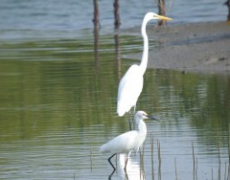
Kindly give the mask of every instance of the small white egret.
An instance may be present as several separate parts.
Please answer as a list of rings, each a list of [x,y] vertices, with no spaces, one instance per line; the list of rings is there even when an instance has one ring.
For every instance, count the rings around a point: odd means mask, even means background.
[[[115,172],[115,168],[111,162],[111,158],[115,156],[117,154],[125,154],[128,156],[127,157],[125,161],[125,170],[128,160],[128,158],[132,150],[138,150],[145,140],[147,132],[147,130],[145,122],[144,123],[143,119],[150,119],[157,120],[156,118],[149,116],[143,111],[139,111],[135,114],[134,118],[138,128],[139,129],[135,130],[129,131],[118,136],[108,142],[100,147],[100,152],[103,153],[107,153],[112,154],[112,156],[108,158],[108,162],[110,163],[114,170]]]
[[[145,16],[142,23],[141,34],[142,32],[143,42],[144,43],[143,50],[142,60],[140,64],[140,65],[135,64],[130,67],[125,74],[121,80],[119,84],[117,100],[117,110],[118,116],[123,116],[127,111],[128,113],[133,106],[134,108],[134,114],[137,100],[143,88],[143,76],[146,70],[148,61],[148,37],[146,33],[146,28],[148,21],[156,19],[166,20],[170,20],[172,19],[164,16],[161,16],[152,12],[148,12]]]

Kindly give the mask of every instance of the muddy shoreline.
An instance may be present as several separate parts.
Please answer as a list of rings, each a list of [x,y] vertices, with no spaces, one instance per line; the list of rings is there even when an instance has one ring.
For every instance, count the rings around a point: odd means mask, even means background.
[[[166,69],[170,69],[179,70],[185,72],[194,72],[230,74],[230,25],[225,22],[211,22],[209,23],[202,23],[179,25],[169,25],[165,28],[161,29],[149,26],[147,30],[148,35],[150,39],[154,39],[160,44],[156,47],[149,49],[149,61],[148,66],[149,68]],[[143,53],[138,53],[129,55],[126,57],[136,59],[137,57],[140,59]],[[131,30],[132,33],[136,33],[140,36],[139,27]]]

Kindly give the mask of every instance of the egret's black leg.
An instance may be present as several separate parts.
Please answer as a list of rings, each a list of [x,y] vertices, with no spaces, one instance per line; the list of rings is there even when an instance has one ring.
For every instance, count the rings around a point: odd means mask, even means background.
[[[109,176],[108,179],[111,180],[111,178],[113,175],[115,171],[115,168]]]
[[[124,169],[126,172],[126,169],[128,161],[128,157],[126,157],[125,161],[125,165]]]
[[[113,172],[110,174],[108,179],[111,180],[112,177],[115,171],[114,169]]]
[[[113,168],[115,172],[116,169],[112,163],[111,161],[111,157],[112,158],[117,154],[113,154],[109,159],[108,157],[108,161]]]
[[[129,119],[129,127],[130,131],[133,130],[133,118]]]
[[[136,123],[134,118],[136,110],[136,104],[134,107],[134,112],[132,120],[133,130],[137,129],[136,128]]]
[[[136,124],[134,119],[136,107],[135,105],[133,108],[134,112],[133,110],[134,114],[133,115],[130,110],[129,113],[132,114],[132,117],[129,121],[129,126],[130,130],[135,130],[136,128]]]

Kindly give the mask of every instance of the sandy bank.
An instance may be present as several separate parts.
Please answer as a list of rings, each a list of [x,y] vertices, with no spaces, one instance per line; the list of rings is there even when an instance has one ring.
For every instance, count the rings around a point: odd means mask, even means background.
[[[160,45],[156,48],[150,48],[149,53],[149,61],[148,68],[157,68],[172,69],[184,71],[204,72],[213,73],[230,73],[230,26],[225,22],[216,22],[214,23],[207,23],[193,24],[172,26],[168,25],[168,27],[164,29],[158,29],[149,27],[147,31],[148,35],[152,40],[153,36],[155,40],[159,42]],[[142,52],[137,54],[133,54],[128,56],[130,58],[141,58]],[[132,32],[139,31],[139,30],[137,29]]]

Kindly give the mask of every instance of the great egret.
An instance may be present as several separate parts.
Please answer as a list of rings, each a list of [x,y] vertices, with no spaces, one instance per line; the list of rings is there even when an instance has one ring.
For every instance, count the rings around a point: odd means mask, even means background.
[[[147,132],[147,130],[145,122],[144,123],[143,119],[150,119],[157,120],[156,118],[149,116],[143,111],[139,111],[135,114],[134,118],[138,127],[138,130],[135,130],[129,131],[118,136],[108,142],[100,147],[100,152],[103,153],[107,153],[112,154],[112,156],[108,158],[108,162],[110,163],[114,170],[115,172],[115,168],[111,162],[111,158],[115,156],[117,154],[124,154],[128,155],[125,157],[127,157],[125,161],[125,170],[128,160],[128,158],[132,150],[138,150],[145,140]]]
[[[134,113],[135,111],[136,103],[139,96],[143,88],[143,76],[146,70],[148,61],[148,38],[146,32],[146,28],[148,21],[155,19],[167,20],[171,20],[172,19],[164,16],[161,16],[152,12],[148,12],[145,16],[143,20],[141,31],[143,39],[144,44],[143,49],[142,61],[141,61],[140,65],[135,64],[130,67],[125,74],[121,80],[119,84],[117,100],[117,110],[118,116],[123,116],[127,111],[128,113],[133,106],[134,108]]]

